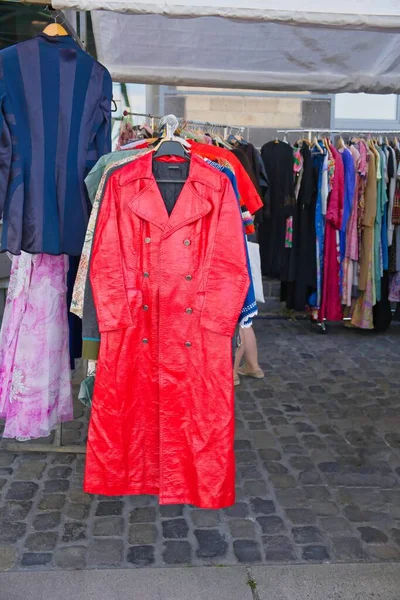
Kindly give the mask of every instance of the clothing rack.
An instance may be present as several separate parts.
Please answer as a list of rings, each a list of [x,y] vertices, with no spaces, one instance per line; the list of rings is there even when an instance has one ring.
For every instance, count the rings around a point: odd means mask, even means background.
[[[378,135],[391,135],[400,136],[400,130],[396,129],[385,130],[359,129],[346,130],[344,129],[322,128],[314,129],[316,128],[299,128],[297,129],[278,129],[276,133],[286,135],[290,133],[295,133],[306,134],[310,143],[311,143],[313,135],[325,134],[328,136],[331,134],[339,135],[344,134],[354,134],[363,136]],[[320,333],[325,334],[327,333],[327,325],[325,321],[314,321],[313,323],[317,326]],[[342,321],[350,321],[350,317],[344,317]]]
[[[370,135],[374,134],[379,135],[385,134],[392,135],[400,135],[400,130],[370,130],[355,129],[351,130],[339,129],[328,129],[324,128],[314,129],[302,128],[300,129],[293,129],[277,130],[278,135],[279,134],[300,133],[307,134],[310,142],[313,135],[324,134],[349,134]]]
[[[178,118],[178,121],[184,124],[203,126],[207,126],[212,128],[216,128],[233,129],[242,132],[245,130],[245,126],[234,126],[225,124],[209,122],[210,121],[200,121],[192,120],[184,118]],[[123,116],[134,116],[145,117],[145,118],[161,120],[163,116],[156,115],[145,113],[132,112],[127,110],[123,110]]]

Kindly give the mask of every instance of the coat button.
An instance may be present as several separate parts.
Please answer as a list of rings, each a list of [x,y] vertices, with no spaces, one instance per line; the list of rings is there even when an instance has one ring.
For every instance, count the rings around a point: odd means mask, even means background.
[[[146,244],[150,244],[151,243],[151,239],[150,237],[146,237],[144,241],[145,241]]]
[[[143,338],[142,341],[143,344],[147,344],[148,343],[148,339],[147,338]]]
[[[194,311],[190,308],[186,308],[185,312],[188,314],[192,314],[193,312]]]
[[[143,275],[145,278],[149,278],[149,273],[148,272],[144,272]]]
[[[150,308],[149,307],[148,305],[143,305],[143,310],[146,311]]]
[[[187,341],[185,343],[186,348],[187,347],[191,347],[192,346],[191,342]]]
[[[191,241],[187,239],[185,240],[183,241],[185,242],[183,242],[185,246],[189,246],[191,243]]]
[[[192,280],[192,276],[190,275],[186,275],[185,278],[187,281],[191,281]]]

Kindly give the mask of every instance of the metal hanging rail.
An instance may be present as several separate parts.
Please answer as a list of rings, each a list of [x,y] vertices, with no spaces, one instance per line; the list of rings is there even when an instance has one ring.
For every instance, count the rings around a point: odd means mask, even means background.
[[[216,123],[211,122],[207,121],[200,121],[192,120],[184,118],[178,118],[178,121],[183,124],[195,125],[231,129],[236,129],[242,132],[245,130],[245,126],[238,126]],[[156,115],[145,113],[132,112],[127,110],[123,110],[123,116],[136,116],[143,117],[151,119],[157,119],[159,120],[163,118],[163,116]]]

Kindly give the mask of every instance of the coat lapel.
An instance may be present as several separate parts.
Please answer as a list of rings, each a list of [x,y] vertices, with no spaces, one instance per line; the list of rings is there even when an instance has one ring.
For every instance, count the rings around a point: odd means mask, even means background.
[[[218,191],[220,188],[218,179],[212,177],[212,167],[206,165],[203,160],[194,155],[192,156],[188,178],[177,200],[174,209],[169,217],[160,191],[152,172],[152,152],[142,158],[135,173],[135,179],[141,179],[138,192],[132,199],[130,203],[131,210],[141,218],[155,225],[164,231],[163,235],[164,239],[182,227],[198,220],[210,212],[213,204],[206,198],[210,196],[210,190]]]

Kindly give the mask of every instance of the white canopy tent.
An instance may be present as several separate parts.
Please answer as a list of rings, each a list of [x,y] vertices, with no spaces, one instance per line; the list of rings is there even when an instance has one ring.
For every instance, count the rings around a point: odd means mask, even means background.
[[[174,85],[185,85],[286,91],[400,93],[400,0],[335,0],[327,10],[327,3],[320,0],[168,0],[163,2],[139,0],[53,0],[53,7],[60,9],[91,10],[98,58],[111,71],[114,81]]]

